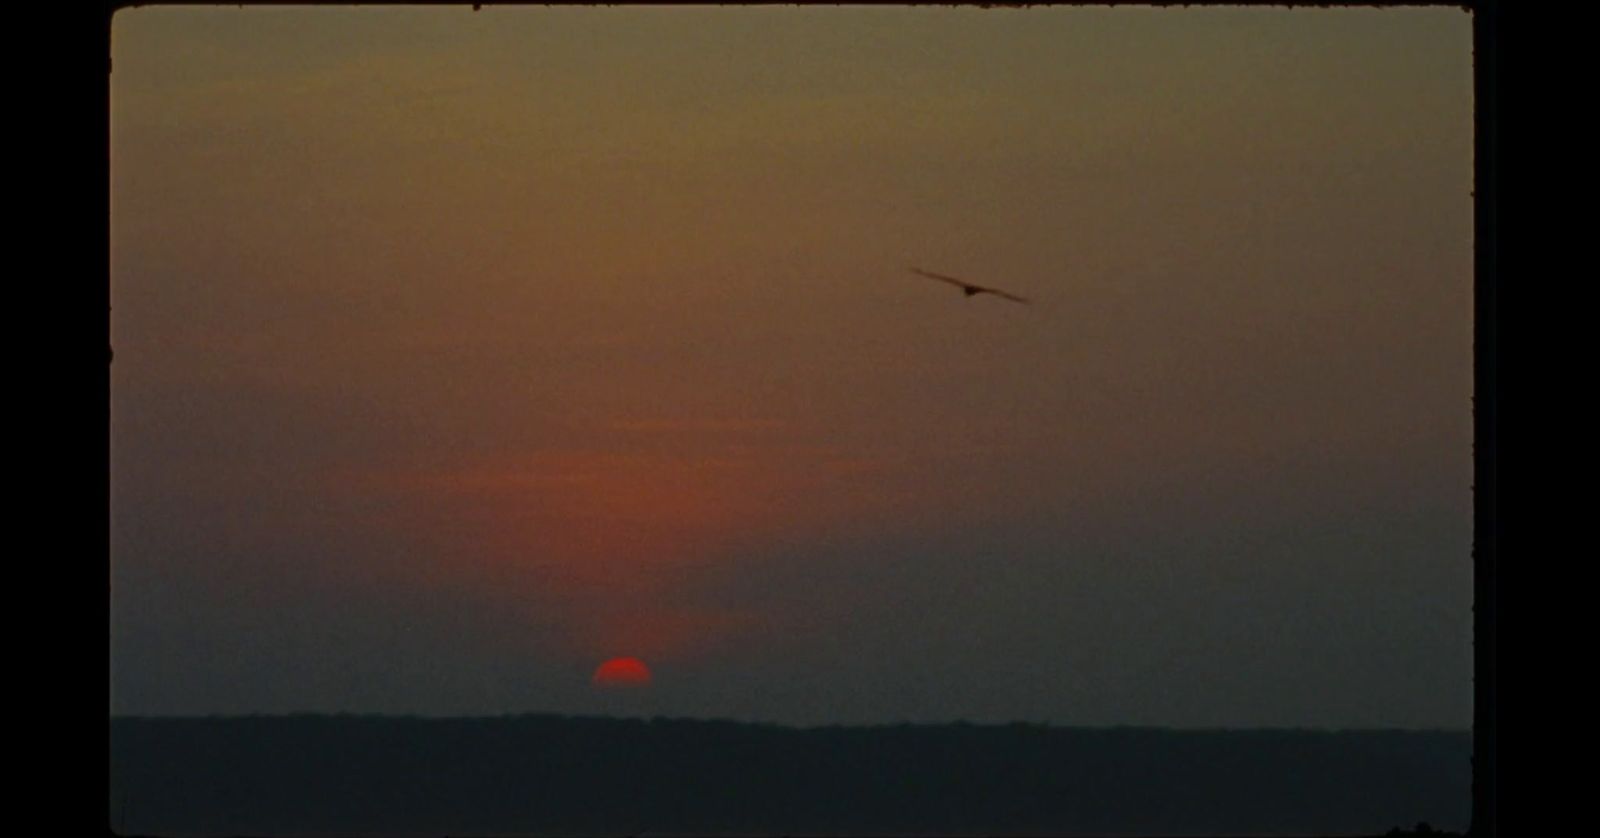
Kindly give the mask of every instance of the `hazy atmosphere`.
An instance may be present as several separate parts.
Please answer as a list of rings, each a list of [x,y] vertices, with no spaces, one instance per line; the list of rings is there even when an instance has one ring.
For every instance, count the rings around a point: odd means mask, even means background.
[[[111,713],[152,715],[317,712],[644,714],[816,724],[970,720],[1112,725],[1468,728],[1471,722],[1472,18],[1460,9],[533,7],[431,8],[129,8],[113,19],[112,116]],[[971,296],[912,267],[1025,297]]]

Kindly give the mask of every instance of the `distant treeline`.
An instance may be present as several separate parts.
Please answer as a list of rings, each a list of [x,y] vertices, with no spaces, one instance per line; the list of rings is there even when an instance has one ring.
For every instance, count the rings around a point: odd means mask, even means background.
[[[454,834],[555,833],[631,835],[647,832],[728,833],[1375,834],[1424,822],[1441,829],[1464,830],[1470,810],[1470,734],[1465,732],[1254,730],[1197,731],[1141,728],[1066,728],[1027,724],[795,728],[718,721],[532,716],[452,719],[300,715],[220,718],[118,718],[111,720],[111,828],[139,834],[409,833]]]

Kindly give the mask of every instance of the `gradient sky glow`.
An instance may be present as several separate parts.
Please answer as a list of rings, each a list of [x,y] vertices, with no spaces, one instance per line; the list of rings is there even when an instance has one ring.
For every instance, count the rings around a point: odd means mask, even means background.
[[[112,95],[112,712],[149,714],[332,711],[440,714],[625,712],[814,723],[1035,720],[1063,724],[1468,727],[1471,715],[1471,16],[1459,9],[499,7],[132,8],[114,17]],[[594,667],[619,655],[645,659],[655,682],[624,697],[595,695]],[[908,273],[911,264],[1017,292],[1034,305],[974,297]]]

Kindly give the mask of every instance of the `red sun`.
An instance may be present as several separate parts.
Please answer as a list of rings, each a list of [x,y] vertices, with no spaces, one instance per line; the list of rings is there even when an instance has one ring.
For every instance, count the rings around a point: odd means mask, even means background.
[[[635,657],[619,657],[605,661],[595,671],[591,680],[594,686],[604,688],[631,688],[648,686],[652,680],[650,671],[643,661]]]

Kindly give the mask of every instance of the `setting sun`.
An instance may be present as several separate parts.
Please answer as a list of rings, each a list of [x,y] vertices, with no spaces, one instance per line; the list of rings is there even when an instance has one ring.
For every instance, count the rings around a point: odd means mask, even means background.
[[[594,686],[602,688],[629,688],[650,686],[652,679],[651,672],[643,661],[634,657],[621,657],[611,659],[603,663],[595,670],[592,680]]]

